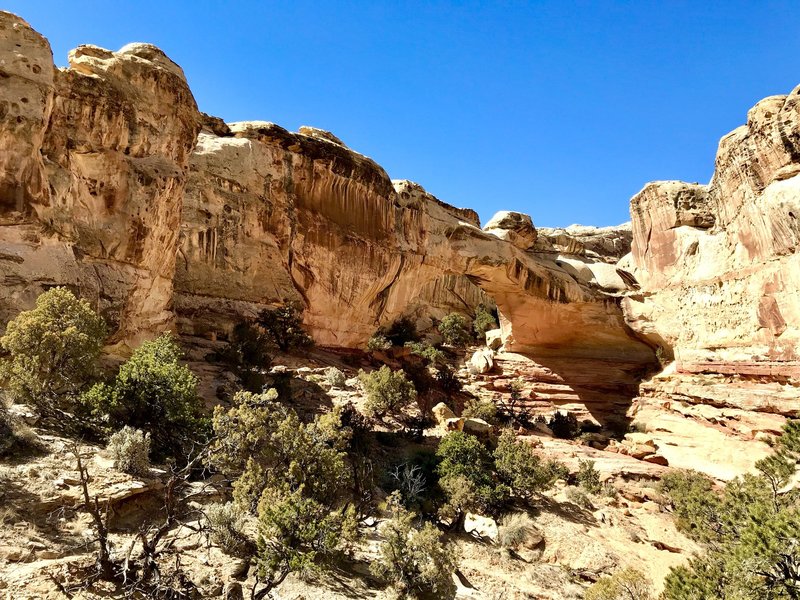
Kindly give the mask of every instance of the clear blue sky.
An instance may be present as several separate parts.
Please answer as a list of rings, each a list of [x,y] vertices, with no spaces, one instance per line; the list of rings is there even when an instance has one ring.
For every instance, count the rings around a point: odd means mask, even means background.
[[[65,65],[68,50],[84,42],[115,49],[133,40],[155,43],[184,68],[201,110],[230,120],[270,120],[295,131],[303,123],[331,130],[354,149],[376,159],[392,177],[415,180],[446,202],[477,209],[484,222],[498,209],[528,212],[539,226],[562,226],[576,222],[606,226],[628,220],[628,199],[651,179],[709,180],[718,138],[744,122],[748,108],[764,96],[789,92],[800,80],[800,5],[796,2],[567,2],[472,2],[170,1],[66,1],[6,0],[2,7],[21,15],[51,41],[57,65]]]

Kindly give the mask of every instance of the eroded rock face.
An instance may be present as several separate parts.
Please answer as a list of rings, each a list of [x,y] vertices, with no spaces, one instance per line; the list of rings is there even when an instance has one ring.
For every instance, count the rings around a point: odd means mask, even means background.
[[[92,301],[116,331],[111,341],[130,344],[171,326],[176,312],[182,332],[225,334],[233,324],[265,307],[292,301],[305,307],[304,321],[320,345],[362,347],[377,328],[405,315],[432,320],[452,310],[470,311],[478,301],[497,306],[503,317],[503,337],[506,348],[569,355],[603,356],[645,362],[652,360],[652,351],[629,334],[619,303],[620,282],[604,262],[584,255],[577,268],[553,254],[529,252],[537,237],[529,216],[508,212],[490,229],[505,232],[501,237],[481,230],[476,212],[446,205],[410,181],[391,181],[380,165],[350,149],[334,134],[306,126],[295,134],[269,122],[224,123],[199,112],[180,68],[156,47],[134,43],[116,52],[85,45],[71,52],[69,69],[55,70],[47,42],[20,19],[3,12],[0,29],[9,84],[0,91],[4,108],[0,144],[9,151],[0,157],[2,271],[6,282],[0,297],[6,319],[27,307],[46,286],[67,284]]]
[[[632,254],[619,265],[631,270],[644,292],[625,301],[626,312],[633,326],[667,348],[677,359],[680,366],[694,371],[698,365],[710,366],[712,371],[771,376],[783,367],[785,376],[796,376],[797,350],[800,339],[800,259],[796,252],[800,238],[800,87],[789,95],[771,97],[761,101],[748,114],[748,122],[720,140],[715,173],[708,186],[675,182],[650,183],[632,199],[633,237]]]
[[[523,250],[532,249],[537,239],[537,232],[530,216],[521,213],[509,211],[500,211],[493,216],[483,230],[494,235],[501,239],[506,240]]]
[[[305,320],[321,345],[361,347],[377,328],[422,305],[456,309],[458,296],[465,305],[485,297],[478,288],[493,299],[506,320],[505,336],[510,346],[556,352],[605,353],[648,360],[652,351],[629,336],[621,319],[618,300],[568,272],[548,256],[535,255],[480,229],[476,213],[444,204],[411,181],[392,181],[376,163],[324,135],[293,133],[269,122],[232,123],[229,134],[207,128],[199,135],[186,190],[182,246],[176,272],[177,306],[183,328],[196,333],[212,330],[270,304],[294,300],[306,306]]]
[[[650,183],[632,199],[633,245],[631,254],[620,261],[618,267],[630,271],[642,288],[623,302],[630,326],[663,348],[659,353],[664,360],[675,359],[662,373],[643,384],[632,411],[637,421],[650,428],[671,466],[696,469],[723,480],[754,470],[755,461],[771,452],[764,439],[779,434],[786,418],[800,416],[800,356],[800,257],[797,252],[800,235],[800,87],[789,95],[766,98],[749,111],[747,123],[721,139],[713,178],[707,186],[670,181]]]
[[[49,198],[42,157],[39,153],[52,108],[55,70],[49,43],[23,20],[7,12],[0,12],[0,54],[3,58],[0,68],[0,155],[0,224],[16,223],[31,219],[33,203],[43,203]]]
[[[70,68],[56,71],[47,41],[16,16],[0,12],[0,44],[14,43],[16,49],[2,53],[18,57],[12,64],[14,84],[0,88],[1,102],[20,117],[9,113],[0,128],[0,141],[14,151],[2,152],[0,204],[4,208],[0,239],[3,250],[2,314],[5,320],[30,305],[40,292],[53,285],[69,285],[93,302],[116,331],[111,341],[134,341],[170,326],[174,264],[179,233],[185,173],[199,127],[197,107],[180,68],[154,46],[133,43],[116,52],[85,45],[69,53]]]
[[[630,222],[616,226],[608,227],[598,227],[579,225],[572,225],[566,228],[538,228],[539,235],[534,250],[538,252],[543,252],[581,256],[608,263],[614,264],[631,251],[632,231]]]

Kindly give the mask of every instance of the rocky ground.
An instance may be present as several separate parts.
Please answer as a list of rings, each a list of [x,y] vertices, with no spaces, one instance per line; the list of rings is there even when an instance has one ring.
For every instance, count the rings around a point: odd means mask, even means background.
[[[591,496],[585,506],[564,481],[543,495],[529,512],[538,530],[530,547],[512,554],[497,545],[497,522],[477,515],[471,518],[473,533],[448,534],[462,555],[457,581],[457,598],[581,598],[587,586],[603,574],[631,565],[645,571],[657,587],[669,568],[688,559],[698,548],[676,530],[670,515],[662,509],[655,486],[671,458],[670,430],[651,418],[649,405],[641,404],[636,417],[660,424],[653,433],[632,433],[615,442],[599,432],[574,441],[555,439],[544,425],[520,433],[546,457],[559,459],[575,472],[581,459],[591,459],[612,492]],[[104,597],[109,591],[80,589],[81,574],[92,566],[95,536],[90,516],[83,508],[82,488],[74,454],[76,441],[41,430],[27,414],[41,442],[41,451],[0,464],[2,511],[0,515],[0,583],[8,598],[63,598],[67,589],[74,598]],[[167,468],[152,469],[149,477],[139,479],[117,472],[104,450],[89,444],[78,444],[90,477],[89,494],[110,512],[110,537],[117,552],[129,552],[142,528],[160,524]],[[244,562],[227,556],[212,544],[203,528],[203,506],[220,498],[222,481],[191,483],[191,511],[182,524],[171,528],[166,539],[165,562],[178,561],[203,597],[235,597],[239,585],[247,593],[254,581]],[[364,400],[354,375],[369,362],[362,356],[316,350],[309,357],[280,359],[271,371],[291,376],[290,404],[301,414],[317,413],[350,401],[358,406]],[[306,581],[290,576],[274,595],[279,598],[389,598],[392,594],[370,576],[368,568],[381,538],[379,518],[363,527],[364,539],[354,550],[352,560],[317,580]],[[536,378],[542,368],[520,355],[497,353],[490,371],[476,375],[465,366],[458,372],[469,393],[502,402],[510,380],[520,381],[533,408],[542,414],[569,408],[591,420],[591,404],[581,406],[563,390],[547,401],[543,390],[559,386]],[[201,377],[201,392],[211,405],[223,401],[237,385],[221,365],[205,360],[218,344],[194,338],[189,355],[191,368]],[[391,423],[376,427],[386,435],[376,435],[373,456],[377,464],[389,464],[422,449],[433,450],[447,423],[439,423],[426,430],[421,441],[410,441],[398,435]],[[348,377],[345,387],[333,390],[322,375],[329,365],[342,369]],[[696,418],[684,417],[697,428]]]

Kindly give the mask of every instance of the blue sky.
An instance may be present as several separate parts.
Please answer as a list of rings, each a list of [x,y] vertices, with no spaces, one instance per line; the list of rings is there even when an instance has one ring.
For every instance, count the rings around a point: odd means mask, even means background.
[[[508,209],[529,213],[537,225],[614,224],[628,220],[628,201],[648,180],[667,179],[708,182],[719,137],[745,122],[747,109],[764,96],[787,93],[800,82],[800,6],[795,2],[447,2],[167,1],[5,1],[2,8],[21,15],[50,40],[57,65],[65,65],[68,50],[84,42],[115,49],[133,40],[155,43],[184,68],[201,110],[230,120],[270,120],[293,130],[304,124],[327,129],[384,166],[392,178],[414,179],[444,201],[478,210],[484,222],[497,210]]]

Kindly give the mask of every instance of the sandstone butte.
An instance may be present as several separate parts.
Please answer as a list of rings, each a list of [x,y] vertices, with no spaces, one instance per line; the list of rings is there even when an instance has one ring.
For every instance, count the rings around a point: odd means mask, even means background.
[[[476,212],[449,206],[410,181],[393,181],[376,162],[352,150],[331,133],[307,126],[294,133],[267,121],[227,123],[199,111],[181,68],[153,45],[133,43],[115,52],[86,44],[70,52],[68,68],[55,68],[49,42],[17,16],[0,11],[0,314],[3,323],[30,306],[44,289],[65,284],[90,301],[114,328],[109,342],[121,354],[161,330],[174,329],[187,336],[225,337],[235,323],[263,308],[291,301],[303,306],[305,324],[319,345],[359,349],[380,326],[406,314],[420,319],[493,301],[501,312],[503,348],[540,387],[538,398],[550,398],[558,406],[580,402],[591,415],[618,411],[647,420],[671,465],[684,466],[683,446],[706,454],[698,467],[724,479],[748,468],[767,448],[756,437],[779,429],[783,418],[800,414],[798,344],[800,336],[800,112],[800,89],[761,101],[748,114],[746,123],[721,140],[711,183],[651,182],[631,200],[631,225],[612,228],[535,229],[530,216],[500,212],[482,230]],[[720,438],[734,444],[720,454]]]

